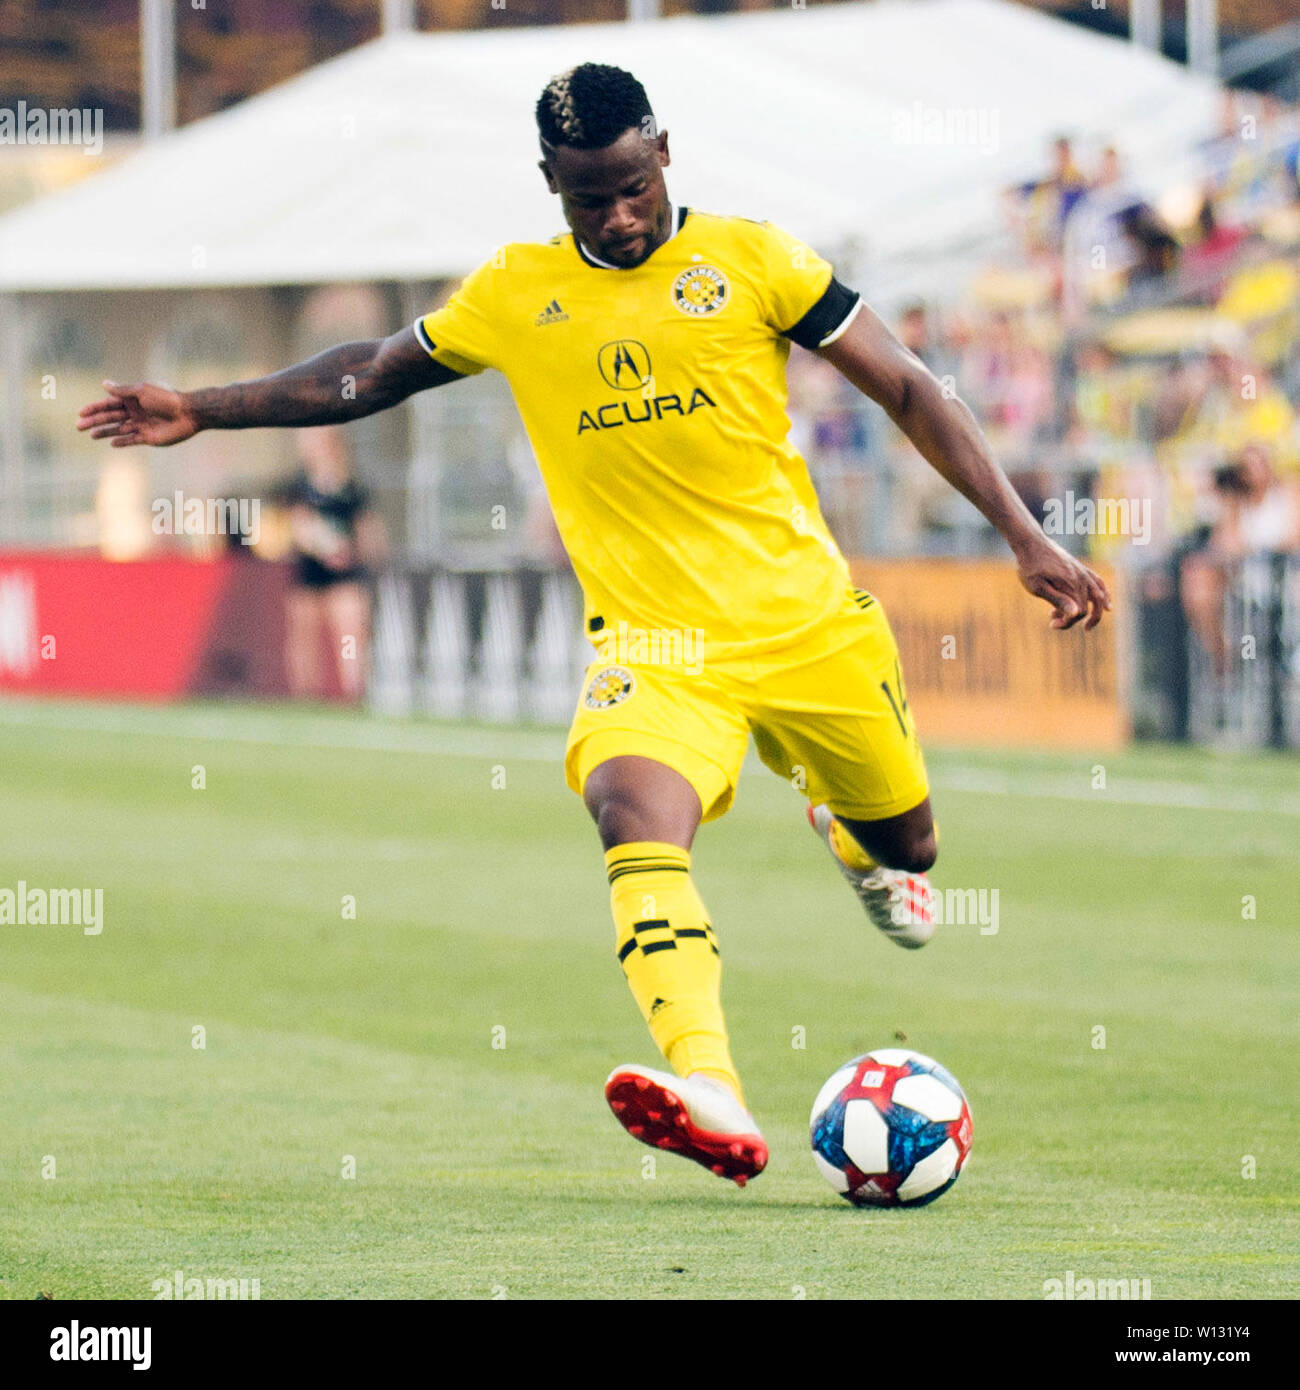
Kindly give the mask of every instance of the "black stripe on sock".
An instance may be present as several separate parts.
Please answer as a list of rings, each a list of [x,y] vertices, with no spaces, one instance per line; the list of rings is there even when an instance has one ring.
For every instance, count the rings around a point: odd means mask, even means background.
[[[610,864],[612,869],[618,865],[652,865],[652,863],[677,863],[677,859],[670,855],[621,855]]]
[[[609,869],[607,877],[609,882],[613,883],[616,879],[632,874],[658,872],[689,872],[688,866],[674,863],[660,862],[661,863],[631,864],[627,865],[617,864]]]

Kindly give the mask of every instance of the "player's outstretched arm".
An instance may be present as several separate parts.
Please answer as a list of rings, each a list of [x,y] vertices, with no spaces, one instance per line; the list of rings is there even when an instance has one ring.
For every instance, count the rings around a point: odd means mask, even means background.
[[[879,403],[938,473],[969,499],[1004,537],[1017,558],[1020,581],[1029,592],[1053,605],[1052,627],[1067,628],[1082,620],[1086,630],[1095,627],[1112,604],[1107,587],[1098,575],[1048,538],[995,461],[969,408],[937,380],[924,364],[898,341],[879,318],[864,304],[843,335],[819,352],[854,385]]]
[[[140,445],[166,446],[186,440],[202,430],[339,424],[389,408],[416,392],[462,379],[460,375],[429,357],[409,326],[385,339],[345,343],[272,375],[251,381],[187,392],[152,383],[125,385],[105,381],[108,397],[81,408],[76,428],[96,439],[109,438],[113,448]]]

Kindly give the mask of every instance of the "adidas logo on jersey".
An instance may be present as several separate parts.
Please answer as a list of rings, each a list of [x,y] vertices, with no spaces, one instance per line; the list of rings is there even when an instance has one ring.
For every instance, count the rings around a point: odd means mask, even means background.
[[[538,314],[535,320],[535,326],[542,326],[567,321],[570,316],[562,309],[557,300],[553,299],[542,312]]]

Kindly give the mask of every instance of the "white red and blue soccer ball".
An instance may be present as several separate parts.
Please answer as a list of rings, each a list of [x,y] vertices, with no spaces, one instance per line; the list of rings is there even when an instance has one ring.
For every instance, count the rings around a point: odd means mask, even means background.
[[[884,1048],[862,1055],[835,1071],[814,1100],[810,1122],[813,1157],[820,1172],[843,1197],[858,1206],[913,1206],[933,1202],[955,1183],[969,1155],[973,1136],[970,1106],[958,1081],[934,1059],[906,1049]]]

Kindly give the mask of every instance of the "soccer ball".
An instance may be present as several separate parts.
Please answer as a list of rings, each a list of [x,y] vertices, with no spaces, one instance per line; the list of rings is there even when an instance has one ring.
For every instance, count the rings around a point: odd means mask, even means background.
[[[933,1202],[954,1184],[970,1153],[973,1121],[966,1097],[956,1079],[933,1059],[907,1049],[885,1048],[862,1055],[837,1070],[820,1090],[813,1104],[810,1123],[813,1157],[820,1172],[841,1195],[858,1206],[912,1206]]]

